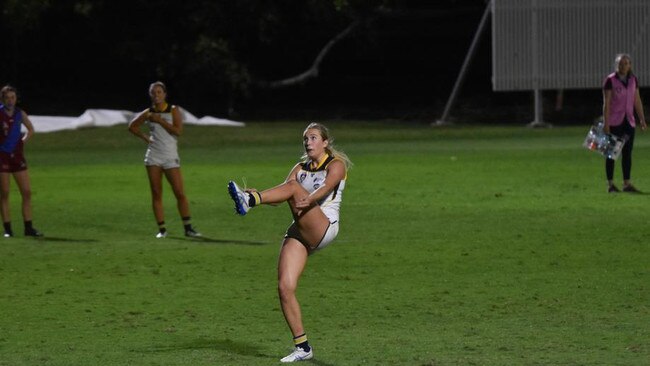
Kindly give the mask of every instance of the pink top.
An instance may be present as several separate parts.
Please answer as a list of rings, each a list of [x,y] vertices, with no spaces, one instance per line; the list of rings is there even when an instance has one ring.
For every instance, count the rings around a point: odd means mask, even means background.
[[[612,92],[609,113],[608,124],[611,126],[616,126],[621,125],[626,117],[632,127],[635,127],[634,109],[634,105],[637,87],[637,80],[634,75],[630,75],[628,79],[627,86],[621,81],[618,78],[615,72],[607,76],[604,83],[604,89],[609,89],[607,84],[610,83]]]

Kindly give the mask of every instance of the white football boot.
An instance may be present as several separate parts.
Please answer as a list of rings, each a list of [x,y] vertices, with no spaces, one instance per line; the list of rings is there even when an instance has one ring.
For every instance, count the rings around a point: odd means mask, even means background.
[[[304,360],[308,360],[313,358],[313,348],[312,348],[307,352],[306,352],[301,348],[299,347],[295,347],[294,351],[292,353],[285,357],[280,360],[280,362],[285,363],[295,362]]]
[[[249,194],[243,190],[234,182],[230,181],[228,184],[228,191],[231,197],[235,204],[235,211],[240,215],[245,215],[250,210],[249,201]]]

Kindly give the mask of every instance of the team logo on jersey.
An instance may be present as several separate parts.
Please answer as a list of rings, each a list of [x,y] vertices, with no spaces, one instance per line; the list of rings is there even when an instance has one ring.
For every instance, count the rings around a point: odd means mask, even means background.
[[[301,183],[305,180],[307,175],[306,172],[302,172],[299,176],[298,180],[299,180],[300,184]]]
[[[321,185],[317,183],[313,185],[314,190],[318,189],[320,186]]]

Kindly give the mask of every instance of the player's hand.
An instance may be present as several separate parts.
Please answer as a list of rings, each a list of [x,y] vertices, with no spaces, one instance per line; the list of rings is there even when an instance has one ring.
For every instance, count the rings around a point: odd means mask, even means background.
[[[303,197],[296,200],[295,205],[296,208],[303,209],[310,207],[312,204],[311,196],[309,195],[307,195]]]
[[[148,117],[149,121],[160,124],[164,121],[159,113],[153,113],[149,112],[149,116]]]
[[[641,120],[640,122],[641,128],[642,130],[646,130],[647,129],[647,125],[645,120]]]

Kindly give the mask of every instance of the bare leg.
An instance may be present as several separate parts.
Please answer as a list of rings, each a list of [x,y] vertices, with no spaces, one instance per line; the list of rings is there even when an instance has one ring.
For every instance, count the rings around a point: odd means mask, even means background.
[[[166,177],[171,186],[177,201],[177,206],[179,213],[182,217],[189,217],[190,215],[189,204],[184,192],[184,186],[181,172],[179,168],[174,168],[163,171]]]
[[[148,166],[146,167],[150,185],[152,198],[152,205],[155,218],[158,223],[159,223],[164,221],[164,212],[162,196],[162,177],[163,171],[161,167],[155,166]]]
[[[307,261],[308,253],[307,249],[297,240],[293,238],[286,238],[283,243],[279,258],[278,267],[278,292],[283,313],[286,321],[294,337],[305,333],[302,322],[301,309],[295,294],[299,279],[305,267]]]
[[[2,218],[3,222],[10,222],[11,220],[9,203],[10,183],[10,173],[0,173],[0,211]]]
[[[290,199],[298,199],[305,196],[309,194],[296,180],[292,179],[274,187],[260,192],[262,203],[270,204],[274,204],[284,202]]]
[[[32,221],[31,195],[31,191],[30,180],[27,170],[16,172],[13,175],[18,187],[21,194],[22,200],[22,214],[24,221]]]
[[[303,239],[309,244],[312,249],[318,245],[329,225],[329,221],[318,205],[305,209],[299,209],[294,206],[295,201],[310,194],[295,180],[290,180],[282,184],[273,188],[264,191],[260,193],[262,203],[278,203],[287,201],[290,207],[297,227]]]

